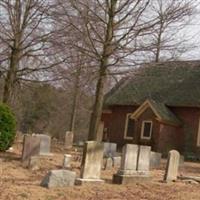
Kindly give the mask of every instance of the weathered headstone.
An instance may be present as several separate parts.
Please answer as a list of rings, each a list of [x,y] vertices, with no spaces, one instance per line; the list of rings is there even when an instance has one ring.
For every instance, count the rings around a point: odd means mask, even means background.
[[[106,158],[104,158],[104,162],[105,160],[104,165],[104,170],[108,170],[112,169],[114,165],[113,166],[114,162],[113,164],[113,159],[110,157]]]
[[[42,134],[36,134],[35,136],[39,138],[40,138],[40,153],[38,154],[43,155],[50,155],[51,138],[50,136]]]
[[[28,160],[31,156],[39,155],[40,151],[40,138],[39,138],[35,136],[28,135],[24,135],[23,145],[22,156],[22,161]]]
[[[115,143],[111,143],[105,142],[103,143],[104,147],[104,157],[112,157],[116,154],[117,148],[117,144]]]
[[[29,159],[28,168],[32,170],[38,170],[40,167],[40,163],[39,156],[31,156]]]
[[[64,143],[65,147],[64,145],[65,149],[69,149],[72,148],[73,144],[73,140],[74,136],[73,132],[69,131],[67,131],[65,135],[65,145]]]
[[[150,163],[151,147],[149,146],[141,146],[143,145],[139,146],[139,153],[138,157],[137,170],[138,172],[143,174],[147,174],[149,173]]]
[[[162,154],[160,153],[151,151],[150,166],[151,169],[155,168],[159,168],[160,167]]]
[[[175,181],[177,179],[178,173],[179,164],[180,160],[180,156],[179,152],[175,150],[171,150],[170,152],[169,150],[167,164],[165,173],[164,177],[164,181],[168,182],[169,181]]]
[[[137,167],[137,163],[139,147],[138,145],[130,144],[126,144],[123,148],[122,152],[122,156],[120,168],[118,172],[119,175],[131,175],[136,173]]]
[[[65,154],[64,157],[63,164],[63,168],[70,168],[71,166],[71,162],[72,156],[68,154]]]
[[[77,185],[78,184],[81,184],[91,182],[102,182],[102,180],[100,178],[102,161],[103,157],[103,144],[95,141],[89,141],[85,143],[83,152],[83,156],[81,165],[81,169],[80,178],[76,180]]]
[[[114,156],[113,159],[113,163],[114,167],[120,167],[121,163],[121,156]]]
[[[149,177],[149,172],[150,152],[150,147],[143,146],[139,147],[138,145],[130,144],[126,144],[123,148],[122,155],[121,164],[120,168],[117,173],[113,175],[113,183],[120,184],[127,184],[140,181],[144,181],[149,180],[150,176]]]
[[[76,176],[76,173],[72,171],[66,170],[53,170],[49,172],[42,181],[41,184],[41,186],[49,188],[59,187],[72,186],[74,185]]]

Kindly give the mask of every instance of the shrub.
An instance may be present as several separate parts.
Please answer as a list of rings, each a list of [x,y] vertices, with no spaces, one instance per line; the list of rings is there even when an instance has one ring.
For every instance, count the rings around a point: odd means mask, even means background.
[[[16,126],[16,122],[14,114],[12,112],[8,106],[4,104],[0,104],[0,151],[4,151],[8,149],[13,143],[15,138],[16,130],[15,131]]]

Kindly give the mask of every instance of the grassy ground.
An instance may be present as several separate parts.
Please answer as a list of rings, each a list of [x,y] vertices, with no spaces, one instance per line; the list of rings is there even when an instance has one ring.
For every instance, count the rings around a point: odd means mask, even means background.
[[[53,189],[48,189],[40,187],[40,182],[48,171],[52,169],[58,169],[62,168],[63,154],[67,152],[57,147],[52,150],[54,155],[50,157],[41,157],[41,166],[40,170],[34,171],[24,168],[20,160],[21,150],[21,146],[19,145],[14,147],[14,152],[10,153],[0,153],[0,200],[22,200],[26,199],[31,200],[104,200],[172,200],[200,200],[200,184],[191,184],[179,181],[167,184],[162,182],[164,173],[165,161],[160,169],[150,171],[153,178],[151,182],[134,184],[126,186],[118,185],[113,185],[111,182],[113,173],[115,173],[117,169],[102,171],[102,177],[106,182],[103,184],[97,184],[86,186],[78,186]],[[193,175],[200,176],[200,164],[186,162],[180,169],[180,174],[187,175]],[[78,177],[80,169],[80,161],[73,161],[72,166],[72,170],[76,171]]]

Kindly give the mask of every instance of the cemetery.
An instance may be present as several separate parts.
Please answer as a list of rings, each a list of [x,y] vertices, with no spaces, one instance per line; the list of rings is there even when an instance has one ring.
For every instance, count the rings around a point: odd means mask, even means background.
[[[0,200],[200,200],[200,44],[200,0],[61,0],[0,0]]]
[[[113,143],[104,142],[88,141],[84,142],[84,145],[74,145],[67,140],[67,150],[65,142],[62,144],[54,142],[48,135],[42,135],[32,134],[21,137],[21,141],[15,141],[14,145],[8,151],[0,153],[0,199],[56,199],[60,200],[64,199],[68,200],[79,199],[147,199],[151,200],[160,199],[161,195],[163,199],[200,199],[199,189],[200,185],[200,164],[194,162],[184,161],[179,152],[175,150],[168,151],[168,157],[163,160],[161,153],[151,151],[151,147],[142,145],[128,144],[124,145],[122,150],[117,149],[117,145]],[[72,137],[70,132],[70,138]]]

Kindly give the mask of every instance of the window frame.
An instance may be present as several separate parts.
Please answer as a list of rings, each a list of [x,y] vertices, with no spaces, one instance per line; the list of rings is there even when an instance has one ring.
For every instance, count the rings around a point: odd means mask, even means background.
[[[141,135],[141,139],[145,139],[150,140],[152,135],[153,123],[153,121],[149,120],[144,120],[143,122],[142,120],[142,124]],[[145,123],[150,123],[151,124],[150,131],[150,136],[149,137],[145,136],[144,135],[144,131]]]
[[[126,116],[125,124],[124,135],[124,139],[131,140],[135,137],[131,136],[133,137],[127,136],[128,127],[129,119],[129,118],[132,114],[133,113],[127,113]],[[134,131],[133,132],[134,134]]]

